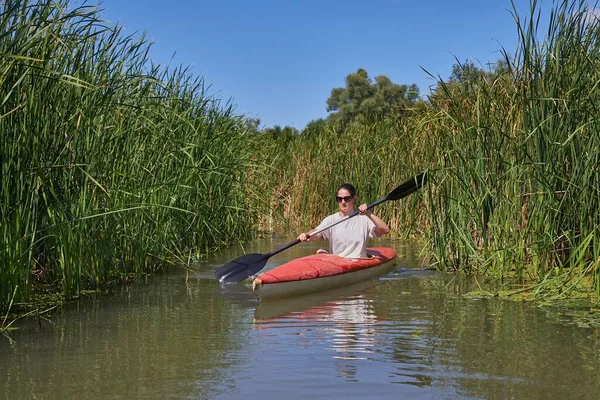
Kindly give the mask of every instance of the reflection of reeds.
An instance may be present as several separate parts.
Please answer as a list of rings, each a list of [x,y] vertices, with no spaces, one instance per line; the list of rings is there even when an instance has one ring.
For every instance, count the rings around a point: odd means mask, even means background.
[[[193,78],[185,69],[167,70],[151,64],[147,57],[148,44],[144,40],[124,35],[120,27],[108,27],[100,19],[96,9],[88,7],[70,8],[66,0],[36,2],[25,0],[0,3],[0,284],[0,309],[7,307],[14,297],[14,304],[29,300],[33,279],[61,287],[67,297],[76,295],[84,288],[155,268],[164,261],[187,257],[182,251],[193,248],[205,251],[233,238],[246,238],[250,232],[253,215],[247,211],[249,198],[244,192],[245,166],[249,157],[241,120],[206,94],[202,80]]]

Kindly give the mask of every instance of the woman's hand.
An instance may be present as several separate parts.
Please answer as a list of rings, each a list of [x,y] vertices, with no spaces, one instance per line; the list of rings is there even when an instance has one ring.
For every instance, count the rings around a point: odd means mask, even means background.
[[[358,209],[360,213],[360,214],[369,216],[371,213],[371,211],[367,209],[367,204],[363,204],[359,206]]]
[[[298,237],[299,240],[303,242],[306,242],[310,240],[310,238],[306,236],[308,235],[305,233],[301,233]]]
[[[384,222],[378,217],[367,209],[367,204],[361,204],[358,209],[361,215],[365,215],[371,219],[375,225],[375,230],[378,235],[388,234],[390,230],[386,223]]]

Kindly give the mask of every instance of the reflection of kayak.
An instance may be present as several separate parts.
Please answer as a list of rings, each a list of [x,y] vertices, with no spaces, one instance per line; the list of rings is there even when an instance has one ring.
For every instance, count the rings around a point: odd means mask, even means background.
[[[370,257],[365,259],[350,259],[328,254],[316,254],[296,259],[259,275],[253,280],[253,290],[261,300],[275,298],[290,297],[345,286],[364,281],[371,278],[379,276],[395,265],[396,251],[390,248],[369,248],[367,251]]]
[[[254,322],[259,323],[268,322],[272,319],[286,318],[291,315],[300,318],[310,318],[314,314],[322,314],[321,310],[330,307],[332,303],[344,302],[354,300],[362,294],[366,290],[381,284],[385,282],[377,278],[372,278],[346,286],[328,289],[315,293],[311,293],[298,296],[275,299],[268,301],[262,301],[257,304],[254,315]]]

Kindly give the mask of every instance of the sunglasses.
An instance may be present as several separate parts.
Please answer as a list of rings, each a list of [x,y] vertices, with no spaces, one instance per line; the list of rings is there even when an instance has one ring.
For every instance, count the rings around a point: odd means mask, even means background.
[[[337,203],[341,203],[342,201],[349,202],[354,198],[351,196],[343,196],[345,197],[336,196],[336,201]]]

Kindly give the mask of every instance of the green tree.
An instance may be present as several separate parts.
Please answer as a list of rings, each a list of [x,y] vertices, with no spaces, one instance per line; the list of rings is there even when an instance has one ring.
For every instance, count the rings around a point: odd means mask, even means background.
[[[468,60],[463,63],[458,62],[454,64],[452,68],[452,72],[449,79],[449,82],[463,83],[468,82],[475,82],[482,78],[486,77],[486,72],[482,69],[478,67],[471,61]]]
[[[274,140],[279,141],[284,143],[288,143],[295,137],[300,133],[296,128],[289,126],[282,127],[276,124],[275,126],[268,128],[263,129],[262,132],[263,134],[270,135]]]
[[[327,128],[327,120],[322,118],[310,121],[302,131],[301,134],[304,136],[316,136],[324,132]]]
[[[336,128],[342,130],[350,123],[354,121],[369,121],[393,116],[398,117],[418,100],[419,92],[417,84],[407,85],[395,84],[388,77],[381,75],[372,80],[365,69],[359,68],[356,73],[349,74],[345,79],[346,87],[332,89],[331,94],[327,101],[327,111],[331,113],[328,117],[328,121],[333,123]]]
[[[246,129],[247,132],[251,133],[256,134],[260,132],[260,128],[261,122],[259,118],[255,118],[247,117],[243,119],[243,124]]]
[[[501,59],[495,63],[489,65],[488,70],[479,67],[473,62],[468,60],[463,63],[458,62],[453,65],[451,74],[446,81],[439,80],[435,89],[429,97],[430,103],[435,105],[439,105],[446,102],[451,99],[456,99],[471,95],[482,87],[482,85],[487,86],[491,85],[498,77],[509,73],[509,66],[507,60]]]

